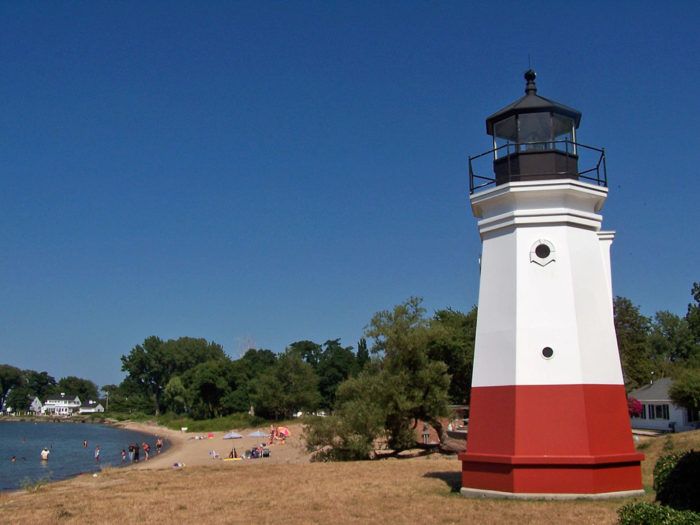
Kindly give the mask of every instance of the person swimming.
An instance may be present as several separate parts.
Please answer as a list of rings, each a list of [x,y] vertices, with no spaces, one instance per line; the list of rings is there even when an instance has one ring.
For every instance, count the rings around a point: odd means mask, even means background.
[[[50,452],[46,447],[44,447],[41,452],[41,460],[44,461],[48,461]]]

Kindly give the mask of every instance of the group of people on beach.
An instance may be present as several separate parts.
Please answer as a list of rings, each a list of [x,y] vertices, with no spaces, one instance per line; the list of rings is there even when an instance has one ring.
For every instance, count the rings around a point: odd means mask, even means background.
[[[128,447],[128,460],[133,463],[140,461],[140,451],[142,450],[146,461],[150,460],[151,448],[150,444],[144,441],[140,446],[136,443],[131,443]],[[157,437],[155,445],[156,450],[156,454],[160,454],[163,446],[163,440],[161,437]],[[121,460],[123,464],[127,462],[127,451],[123,448],[121,454]]]

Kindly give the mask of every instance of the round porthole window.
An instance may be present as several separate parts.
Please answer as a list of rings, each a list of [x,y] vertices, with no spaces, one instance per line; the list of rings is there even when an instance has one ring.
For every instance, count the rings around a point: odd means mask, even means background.
[[[553,356],[554,352],[552,348],[550,347],[546,347],[542,349],[542,356],[546,359],[551,359]]]
[[[543,259],[548,258],[551,252],[550,247],[543,243],[538,245],[535,249],[535,253],[539,258]]]
[[[529,256],[531,262],[535,263],[540,266],[545,266],[555,260],[555,250],[553,244],[549,241],[544,239],[540,239],[531,245]]]

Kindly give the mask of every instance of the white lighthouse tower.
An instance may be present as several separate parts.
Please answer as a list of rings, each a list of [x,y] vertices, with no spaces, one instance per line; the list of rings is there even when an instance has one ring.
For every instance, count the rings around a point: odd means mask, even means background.
[[[493,177],[477,175],[471,164],[482,155],[470,158],[471,203],[483,245],[467,451],[461,455],[463,496],[542,497],[593,497],[642,494],[640,455],[634,450],[613,319],[609,248],[615,234],[601,231],[601,210],[607,196],[604,151],[577,144],[575,134],[582,116],[578,111],[537,95],[534,70],[527,71],[525,96],[485,120],[488,134],[493,137]],[[579,155],[585,150],[596,155],[591,169],[579,169]]]

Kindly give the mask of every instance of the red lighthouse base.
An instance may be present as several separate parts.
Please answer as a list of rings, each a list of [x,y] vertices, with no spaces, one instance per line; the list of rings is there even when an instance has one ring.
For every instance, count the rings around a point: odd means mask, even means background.
[[[624,385],[558,385],[540,386],[514,386],[472,387],[467,451],[459,456],[462,461],[462,494],[467,495],[518,497],[601,497],[642,493],[641,465],[644,455],[635,452],[631,435]]]

